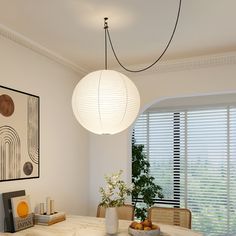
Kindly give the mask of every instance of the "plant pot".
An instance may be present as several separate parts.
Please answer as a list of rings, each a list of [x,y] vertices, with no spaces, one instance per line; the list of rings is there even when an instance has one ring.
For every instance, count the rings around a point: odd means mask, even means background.
[[[116,234],[118,231],[118,223],[119,225],[118,219],[117,208],[115,207],[109,207],[107,209],[106,207],[105,220],[106,233],[109,234]]]

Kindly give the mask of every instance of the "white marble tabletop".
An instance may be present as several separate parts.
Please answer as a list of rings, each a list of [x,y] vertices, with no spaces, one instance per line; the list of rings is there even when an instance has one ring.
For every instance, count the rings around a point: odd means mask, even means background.
[[[7,236],[11,235],[18,236],[106,236],[104,218],[100,218],[83,216],[68,215],[66,220],[62,222],[49,226],[35,225],[35,226],[22,231],[17,232],[12,234],[10,233],[0,233],[0,236]],[[203,234],[192,231],[184,228],[162,224],[158,224],[161,229],[161,236],[202,236]],[[117,236],[130,236],[127,229],[130,223],[129,221],[119,220],[119,231]]]

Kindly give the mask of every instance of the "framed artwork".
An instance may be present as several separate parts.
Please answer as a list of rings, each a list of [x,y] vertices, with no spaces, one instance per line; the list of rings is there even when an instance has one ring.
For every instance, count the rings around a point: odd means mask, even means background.
[[[31,209],[30,201],[30,197],[28,196],[19,196],[21,197],[17,197],[11,198],[12,209],[13,221],[14,225],[14,229],[15,231],[19,231],[33,226],[33,217],[34,217],[33,213]]]
[[[2,193],[2,197],[4,209],[5,215],[4,222],[5,220],[5,232],[15,232],[13,217],[12,210],[12,204],[11,199],[15,197],[24,196],[25,196],[25,190],[17,190],[19,191],[8,192]]]
[[[0,182],[6,181],[35,178],[39,178],[39,172],[40,150],[39,144],[40,132],[40,124],[39,115],[40,100],[38,96],[1,86],[0,87]]]

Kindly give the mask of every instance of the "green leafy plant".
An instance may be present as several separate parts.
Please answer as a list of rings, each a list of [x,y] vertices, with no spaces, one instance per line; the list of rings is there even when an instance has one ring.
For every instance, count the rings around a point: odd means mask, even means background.
[[[100,205],[104,206],[105,207],[118,207],[124,205],[125,200],[127,196],[131,195],[132,191],[132,186],[129,187],[124,181],[120,179],[123,172],[121,169],[118,173],[114,173],[110,175],[107,175],[105,176],[106,186],[105,188],[101,187],[100,188],[101,197],[102,199]]]
[[[153,205],[154,203],[154,198],[158,197],[159,198],[163,198],[162,188],[154,182],[155,178],[154,177],[149,175],[150,168],[150,164],[144,152],[143,153],[144,145],[136,145],[134,139],[132,142],[132,182],[134,187],[132,193],[132,198],[134,203],[135,209],[135,217],[138,219],[143,220],[147,218],[147,209]],[[142,204],[137,204],[140,198],[143,202],[143,206],[139,206]]]

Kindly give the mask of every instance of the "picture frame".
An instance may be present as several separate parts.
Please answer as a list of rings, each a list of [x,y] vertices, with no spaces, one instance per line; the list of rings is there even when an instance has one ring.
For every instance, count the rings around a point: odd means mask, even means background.
[[[19,231],[33,226],[34,224],[34,215],[31,208],[30,200],[30,196],[28,195],[26,196],[20,196],[11,198],[12,212],[14,228],[15,231]]]
[[[0,182],[35,178],[40,178],[40,98],[38,96],[0,85],[0,154],[1,152],[0,161]]]
[[[25,190],[17,190],[19,191],[15,191],[2,193],[3,207],[4,207],[5,217],[4,219],[5,223],[5,232],[15,232],[14,224],[13,220],[12,207],[11,198],[22,196],[25,196]]]

